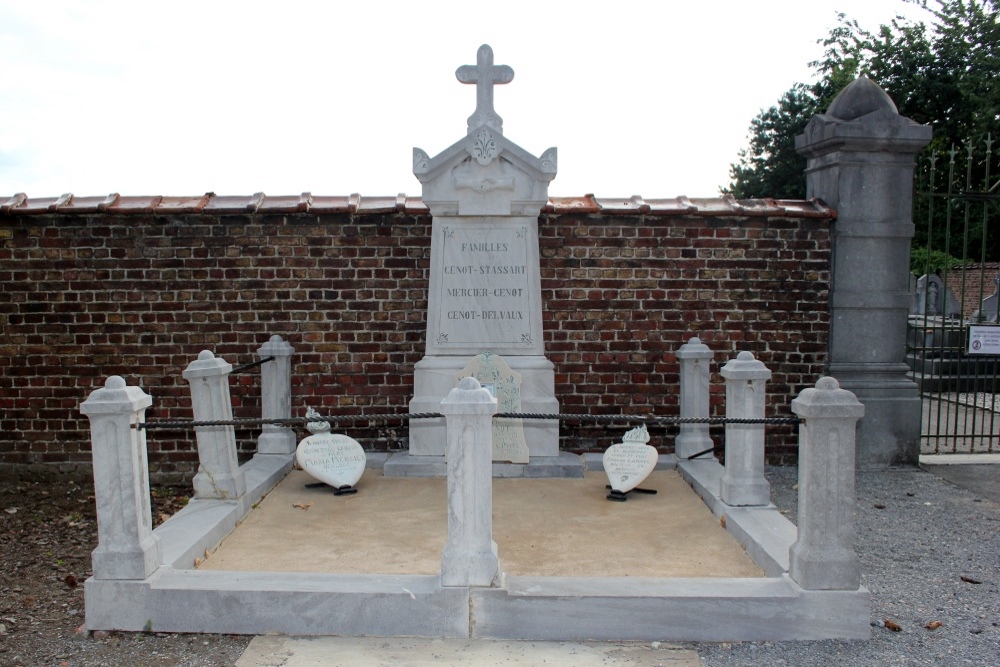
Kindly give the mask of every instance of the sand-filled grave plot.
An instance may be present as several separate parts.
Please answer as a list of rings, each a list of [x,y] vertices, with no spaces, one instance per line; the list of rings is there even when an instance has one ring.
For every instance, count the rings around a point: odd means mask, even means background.
[[[641,486],[658,491],[656,495],[637,495],[622,503],[606,501],[605,474],[588,472],[584,479],[494,479],[493,484],[493,536],[498,545],[502,571],[513,576],[638,577],[760,577],[764,576],[677,472],[654,471]],[[378,470],[367,470],[357,485],[357,495],[335,496],[329,487],[307,488],[314,480],[300,470],[292,471],[246,518],[199,567],[210,570],[363,574],[438,574],[447,532],[447,485],[443,478],[384,478]]]

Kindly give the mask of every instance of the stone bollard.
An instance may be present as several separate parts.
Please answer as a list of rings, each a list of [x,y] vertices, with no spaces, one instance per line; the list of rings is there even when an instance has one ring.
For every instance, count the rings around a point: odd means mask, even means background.
[[[280,336],[274,335],[260,347],[257,353],[260,358],[274,357],[273,361],[264,363],[261,367],[262,419],[287,419],[291,417],[291,356],[294,352],[294,348]],[[297,445],[295,431],[289,427],[270,424],[265,424],[258,439],[257,454],[293,454]]]
[[[220,499],[245,501],[246,486],[243,474],[239,468],[236,449],[235,433],[232,426],[201,426],[195,427],[199,459],[199,470],[194,479],[195,497],[201,499]],[[183,377],[190,383],[194,421],[213,421],[232,420],[232,407],[229,388],[229,376],[232,366],[208,350],[204,350],[183,372]]]
[[[725,473],[721,481],[720,493],[722,501],[731,506],[761,506],[770,504],[769,485],[764,476],[764,459],[765,429],[763,424],[727,424],[725,428]],[[721,369],[720,373],[726,380],[726,417],[740,419],[760,419],[765,417],[765,384],[772,374],[761,361],[756,360],[751,352],[743,351]]]
[[[710,409],[709,383],[710,377],[710,362],[715,354],[696,337],[691,337],[688,342],[680,347],[676,354],[680,364],[680,418],[708,418]],[[714,444],[709,434],[709,427],[708,423],[692,424],[680,423],[679,433],[675,440],[675,455],[680,461],[713,448]],[[710,452],[695,460],[715,460],[714,456]]]
[[[823,377],[816,383],[816,387],[804,389],[792,403],[792,411],[804,419],[799,431],[799,478],[798,539],[790,549],[790,576],[805,590],[857,590],[860,585],[860,562],[854,548],[855,458],[856,426],[866,409],[851,391],[840,389],[838,381],[831,377]]]
[[[93,467],[98,524],[98,545],[92,554],[93,574],[95,579],[145,580],[162,564],[162,549],[159,539],[152,531],[148,465],[145,432],[133,426],[144,420],[145,409],[152,405],[152,399],[138,387],[127,387],[124,378],[113,376],[107,379],[104,387],[96,390],[80,405],[80,411],[90,419],[91,428]]]
[[[492,415],[497,412],[497,401],[475,378],[466,377],[443,399],[440,409],[446,420],[447,438],[448,538],[442,555],[441,586],[489,586],[498,578],[499,566],[497,546],[492,537]]]

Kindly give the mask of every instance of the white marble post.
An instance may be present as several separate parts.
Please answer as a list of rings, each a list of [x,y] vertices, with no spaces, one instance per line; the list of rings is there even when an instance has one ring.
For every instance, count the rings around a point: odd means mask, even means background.
[[[475,378],[466,377],[442,400],[440,410],[446,419],[447,440],[448,536],[442,557],[441,586],[489,586],[498,578],[499,566],[497,546],[492,537],[492,415],[497,412],[497,401]]]
[[[676,354],[680,364],[680,418],[708,418],[710,409],[709,396],[710,363],[714,353],[696,337],[692,337],[688,342],[680,347]],[[714,443],[709,435],[709,425],[705,423],[681,423],[675,443],[675,456],[682,460],[714,447]],[[696,460],[712,460],[716,458],[711,453],[701,456]]]
[[[725,428],[725,471],[720,488],[722,501],[731,506],[753,506],[768,505],[770,501],[769,485],[764,476],[764,459],[765,429],[763,424],[727,424]],[[761,361],[756,360],[751,352],[743,351],[721,369],[720,374],[726,379],[726,417],[737,419],[756,419],[765,417],[765,384],[772,374]]]
[[[80,411],[90,419],[93,465],[98,524],[98,545],[92,554],[93,574],[96,579],[118,579],[145,580],[162,564],[162,548],[158,537],[152,531],[147,452],[145,431],[133,427],[144,419],[145,410],[153,400],[138,387],[127,387],[124,379],[113,375],[106,382],[104,387],[96,390],[81,404]]]
[[[196,497],[202,499],[221,499],[245,501],[246,486],[243,474],[238,465],[234,427],[230,426],[201,426],[195,428],[199,459],[199,470],[193,480]],[[213,421],[232,420],[232,407],[229,388],[229,376],[232,366],[208,350],[204,350],[183,372],[183,377],[190,383],[194,421]]]
[[[275,357],[272,361],[261,365],[262,419],[286,419],[291,417],[291,356],[295,349],[278,335],[274,335],[260,347],[257,353],[260,359]],[[258,439],[257,454],[291,454],[295,452],[297,444],[294,430],[288,427],[270,424],[265,424]]]
[[[792,411],[805,420],[799,427],[799,479],[798,538],[790,549],[790,575],[802,588],[812,590],[857,590],[860,585],[860,562],[854,548],[855,458],[856,426],[866,409],[852,392],[840,388],[838,381],[831,377],[823,377],[816,383],[816,387],[804,389],[792,403]]]

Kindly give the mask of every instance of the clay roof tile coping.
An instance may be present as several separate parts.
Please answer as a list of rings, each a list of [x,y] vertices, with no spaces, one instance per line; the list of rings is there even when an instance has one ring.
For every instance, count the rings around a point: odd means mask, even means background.
[[[211,214],[264,213],[268,214],[304,212],[370,214],[398,212],[413,214],[426,214],[429,210],[420,197],[409,197],[402,193],[395,196],[364,197],[356,193],[346,196],[313,196],[309,192],[288,196],[266,196],[262,191],[249,196],[220,196],[210,192],[200,196],[187,197],[137,196],[123,197],[116,193],[101,197],[76,197],[68,193],[59,197],[31,199],[21,192],[0,203],[0,214],[17,215],[51,213],[73,214],[92,213],[96,211],[117,214],[164,213]],[[789,200],[768,198],[740,200],[731,195],[708,198],[679,197],[647,200],[638,195],[627,198],[598,198],[591,193],[580,197],[551,197],[542,209],[545,214],[584,214],[668,216],[687,215],[707,216],[836,218],[836,212],[819,200]]]

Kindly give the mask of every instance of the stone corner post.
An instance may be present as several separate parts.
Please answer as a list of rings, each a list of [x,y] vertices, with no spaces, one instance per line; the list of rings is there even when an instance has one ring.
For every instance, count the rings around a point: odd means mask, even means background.
[[[441,411],[446,417],[447,433],[448,538],[442,555],[441,586],[490,586],[498,577],[500,567],[496,543],[492,539],[492,417],[497,411],[497,401],[475,378],[467,377],[441,401]]]
[[[243,472],[239,469],[234,428],[230,426],[200,426],[195,428],[199,460],[199,470],[193,480],[196,499],[221,499],[245,502],[246,486]],[[208,350],[204,350],[183,372],[183,376],[190,384],[194,421],[219,421],[232,420],[232,407],[228,381],[232,366]]]
[[[914,231],[912,216],[913,177],[916,153],[929,143],[933,130],[900,115],[888,94],[864,76],[844,88],[825,113],[813,117],[802,135],[796,137],[796,150],[807,158],[807,195],[818,198],[838,212],[831,229],[832,243],[828,372],[867,406],[867,414],[858,424],[857,465],[862,468],[876,468],[899,464],[916,464],[919,455],[920,399],[917,386],[905,377],[908,369],[904,362],[907,316],[912,296],[909,290],[909,250]]]
[[[799,445],[799,486],[798,539],[790,549],[790,575],[804,590],[857,590],[860,585],[860,562],[854,548],[855,458],[855,438],[857,421],[865,414],[865,408],[852,392],[842,389],[833,377],[823,377],[816,383],[816,387],[804,389],[792,403],[792,411],[805,420],[800,426]]]
[[[694,418],[708,418],[710,409],[710,364],[715,353],[697,337],[691,337],[689,341],[681,346],[676,353],[680,366],[680,415],[681,419]],[[709,425],[705,423],[680,423],[678,435],[675,440],[675,455],[679,461],[713,448],[714,444],[709,434]],[[717,460],[713,455],[704,455],[695,460]]]
[[[291,356],[295,349],[279,335],[274,335],[259,348],[257,354],[260,359],[274,357],[273,361],[261,365],[262,419],[287,419],[291,417]],[[289,427],[271,424],[265,424],[258,439],[257,454],[293,454],[296,448],[296,436],[294,430]]]
[[[764,475],[765,451],[765,428],[763,424],[735,424],[727,423],[725,427],[725,471],[720,487],[722,501],[731,506],[764,506],[770,504],[770,487]],[[763,419],[765,415],[765,382],[771,378],[771,371],[749,351],[743,351],[721,369],[720,374],[726,379],[726,417],[734,419]]]
[[[98,545],[92,554],[93,576],[97,579],[145,580],[162,564],[162,549],[159,538],[152,531],[151,508],[145,431],[134,426],[144,420],[145,410],[152,405],[152,398],[137,387],[128,387],[121,376],[110,376],[102,388],[95,390],[80,406],[80,411],[89,418],[91,428],[93,467],[98,523]]]

